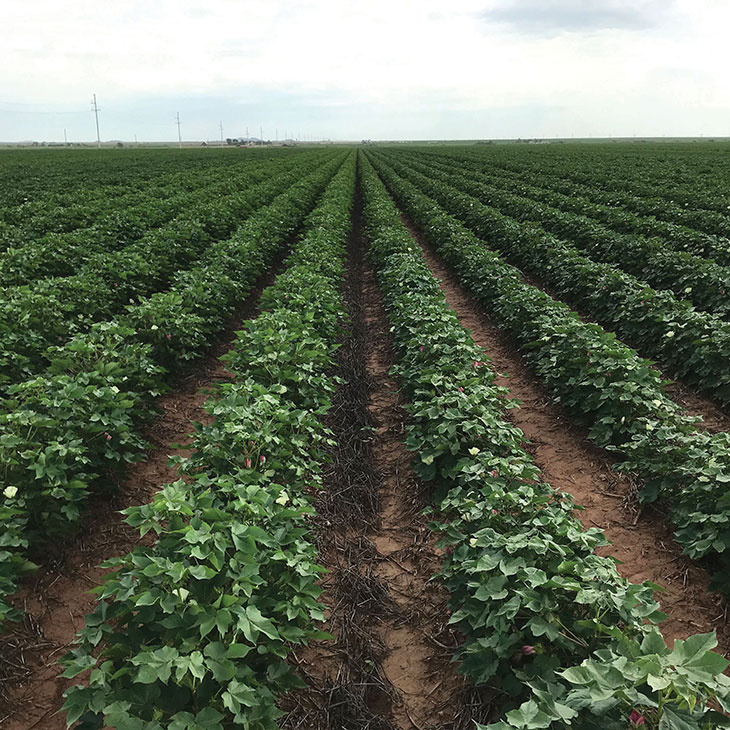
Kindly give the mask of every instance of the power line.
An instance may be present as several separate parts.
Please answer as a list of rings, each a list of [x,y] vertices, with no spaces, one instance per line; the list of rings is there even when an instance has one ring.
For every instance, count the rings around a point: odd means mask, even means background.
[[[50,115],[84,115],[88,113],[86,110],[82,111],[40,111],[16,109],[0,109],[0,113],[7,114],[27,114]],[[9,102],[0,102],[0,104],[12,104]]]

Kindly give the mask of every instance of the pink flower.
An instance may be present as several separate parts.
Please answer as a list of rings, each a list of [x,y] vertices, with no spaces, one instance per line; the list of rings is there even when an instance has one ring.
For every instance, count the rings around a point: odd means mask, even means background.
[[[458,392],[463,392],[463,387],[459,387],[458,390]]]
[[[167,339],[170,340],[171,338],[171,334],[167,334]]]
[[[498,510],[494,509],[492,509],[492,514],[495,515],[499,514]]]
[[[254,445],[254,441],[253,440],[249,440],[249,445],[252,446]]]
[[[246,458],[245,460],[245,464],[246,468],[250,468],[252,463],[250,458]]]
[[[419,350],[422,351],[424,351],[424,347],[422,346],[420,346]]]
[[[532,656],[536,654],[536,651],[534,647],[529,645],[523,645],[522,650],[522,654],[525,656]]]
[[[472,363],[473,368],[477,368],[481,365],[480,361],[476,360]]]
[[[266,459],[267,458],[263,455],[261,455],[260,458],[260,463],[265,463]]]
[[[629,719],[632,725],[640,726],[645,724],[645,719],[637,710],[633,710],[630,715]]]
[[[107,441],[111,440],[112,437],[111,436],[109,433],[105,432],[104,434],[106,438]]]
[[[492,479],[493,478],[497,478],[498,476],[498,472],[496,469],[491,472]]]

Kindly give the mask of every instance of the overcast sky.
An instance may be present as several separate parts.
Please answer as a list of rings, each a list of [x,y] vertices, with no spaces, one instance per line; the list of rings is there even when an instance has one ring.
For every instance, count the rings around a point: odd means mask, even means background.
[[[0,140],[62,140],[65,127],[70,142],[96,138],[90,95],[98,94],[102,139],[175,140],[175,112],[180,112],[184,139],[215,139],[222,120],[224,136],[258,135],[262,125],[265,138],[289,136],[341,139],[456,139],[557,136],[730,135],[730,0],[451,0],[314,0],[307,2],[228,0],[201,2],[190,0],[28,0],[3,3],[0,44]]]

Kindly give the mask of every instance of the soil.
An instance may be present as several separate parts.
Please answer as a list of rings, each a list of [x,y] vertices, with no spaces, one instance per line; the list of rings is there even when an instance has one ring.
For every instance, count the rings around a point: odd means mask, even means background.
[[[72,682],[59,677],[61,670],[57,662],[71,647],[76,631],[83,627],[85,615],[95,608],[96,598],[88,592],[100,583],[106,572],[98,566],[107,559],[125,554],[152,538],[140,539],[138,531],[125,523],[120,511],[128,507],[149,502],[158,489],[180,477],[175,468],[168,463],[171,454],[187,456],[195,422],[207,423],[210,419],[203,407],[214,384],[231,378],[218,358],[230,349],[243,322],[255,315],[260,292],[273,281],[280,265],[281,257],[275,267],[263,276],[205,357],[172,383],[171,392],[157,399],[155,406],[158,415],[143,435],[151,446],[145,460],[128,466],[113,495],[95,495],[90,501],[81,533],[58,552],[55,545],[53,557],[22,588],[14,602],[25,612],[24,622],[1,640],[0,653],[11,658],[16,676],[6,685],[0,708],[0,726],[5,730],[66,730],[65,718],[58,713],[63,703],[63,693]]]
[[[476,301],[463,288],[404,216],[404,222],[421,246],[429,267],[439,279],[447,300],[474,339],[484,350],[498,376],[497,382],[510,390],[510,395],[522,403],[520,407],[509,411],[508,418],[523,431],[528,441],[526,445],[548,482],[555,488],[570,493],[583,508],[575,514],[585,527],[600,527],[613,545],[600,550],[601,554],[614,556],[620,562],[618,569],[625,578],[636,583],[648,580],[661,585],[665,590],[656,596],[668,618],[660,625],[668,642],[697,633],[717,631],[720,653],[730,657],[730,630],[727,624],[727,607],[720,595],[708,592],[710,576],[701,566],[683,556],[662,513],[650,507],[639,510],[635,497],[637,488],[629,476],[615,473],[610,455],[590,444],[585,431],[573,425],[528,367],[506,334],[499,330]]]
[[[448,626],[447,592],[430,578],[437,572],[440,552],[421,512],[428,498],[410,467],[411,456],[404,447],[405,423],[396,381],[388,374],[394,360],[389,328],[373,272],[362,261],[363,238],[360,197],[358,193],[351,239],[347,299],[351,320],[350,335],[339,350],[342,384],[330,415],[338,443],[334,463],[316,507],[321,520],[317,528],[321,559],[330,572],[322,583],[328,619],[324,628],[335,637],[333,641],[321,642],[297,653],[297,663],[311,688],[288,698],[285,728],[328,729],[429,730],[466,727],[468,720],[459,699],[464,693],[465,681],[451,661],[458,640]]]
[[[409,466],[413,456],[404,448],[405,420],[395,380],[388,375],[394,360],[387,322],[373,273],[367,268],[363,277],[369,348],[366,358],[367,367],[376,384],[368,405],[376,430],[373,452],[375,463],[381,474],[379,520],[376,528],[368,534],[380,558],[374,567],[374,574],[387,585],[396,610],[394,616],[382,621],[378,632],[387,650],[382,666],[385,676],[396,689],[400,700],[392,706],[395,727],[405,730],[412,728],[445,728],[455,725],[459,708],[454,706],[453,698],[463,690],[464,682],[449,662],[457,645],[457,638],[448,630],[447,593],[441,585],[428,579],[438,571],[440,550],[435,547],[435,537],[421,513],[424,503],[422,488]]]

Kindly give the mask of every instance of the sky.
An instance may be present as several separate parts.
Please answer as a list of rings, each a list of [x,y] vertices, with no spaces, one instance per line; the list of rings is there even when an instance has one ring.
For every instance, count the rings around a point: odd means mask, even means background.
[[[3,5],[0,39],[0,141],[64,141],[91,141],[97,137],[90,98],[97,94],[101,140],[158,141],[177,139],[176,112],[184,140],[219,140],[221,123],[224,137],[253,136],[343,140],[377,139],[479,139],[524,137],[685,136],[730,136],[730,85],[729,0],[451,0],[337,0],[285,1],[219,0],[214,3],[195,0],[26,0]]]

